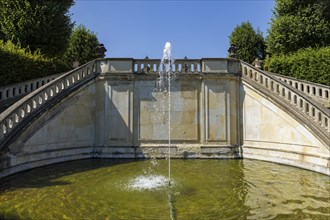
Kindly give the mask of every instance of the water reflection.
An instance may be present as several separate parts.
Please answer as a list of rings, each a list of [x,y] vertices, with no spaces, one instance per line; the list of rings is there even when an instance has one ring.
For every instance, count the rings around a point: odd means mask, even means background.
[[[313,172],[277,164],[263,162],[261,163],[262,167],[260,169],[260,164],[250,160],[244,160],[243,163],[245,164],[244,173],[244,178],[249,184],[249,190],[245,205],[250,207],[250,214],[248,219],[330,219],[330,177]]]
[[[330,219],[330,207],[329,203],[330,181],[328,176],[296,168],[258,161],[248,160],[172,160],[172,177],[176,184],[171,187],[165,187],[160,190],[147,189],[143,190],[127,190],[127,186],[138,176],[144,175],[144,171],[150,167],[150,161],[144,161],[124,160],[120,161],[106,160],[82,160],[39,168],[3,179],[0,184],[0,219],[111,219],[170,219],[174,217],[178,219],[320,219]],[[167,175],[167,160],[160,160],[154,168],[154,174]]]

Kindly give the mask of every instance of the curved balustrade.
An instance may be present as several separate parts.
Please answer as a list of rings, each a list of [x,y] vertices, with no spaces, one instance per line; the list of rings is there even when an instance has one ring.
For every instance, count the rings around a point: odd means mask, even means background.
[[[59,101],[68,94],[81,86],[97,76],[99,72],[97,67],[98,61],[93,61],[86,64],[59,77],[29,94],[3,112],[0,116],[0,148],[4,146],[8,140],[9,140],[27,124],[38,114],[39,114]]]
[[[56,74],[52,75],[36,79],[34,79],[22,82],[4,86],[0,87],[0,102],[6,101],[8,100],[17,98],[27,94],[37,89],[51,81],[61,75],[62,74]]]
[[[316,127],[321,128],[320,130],[329,143],[330,135],[330,110],[326,108],[294,88],[290,86],[268,73],[255,68],[252,66],[244,62],[241,62],[242,68],[242,78],[249,82],[255,83],[265,89],[269,92],[282,100],[284,100],[297,111],[303,113],[303,115],[317,125]]]
[[[201,60],[197,59],[177,59],[172,66],[172,72],[175,73],[201,73]],[[133,72],[136,73],[158,73],[159,69],[159,68],[163,68],[160,65],[160,60],[158,59],[135,59],[133,65]]]
[[[323,85],[293,78],[292,77],[284,76],[279,74],[273,73],[268,73],[275,76],[282,81],[292,86],[302,92],[313,98],[315,98],[319,100],[327,106],[325,107],[330,107],[330,86]]]

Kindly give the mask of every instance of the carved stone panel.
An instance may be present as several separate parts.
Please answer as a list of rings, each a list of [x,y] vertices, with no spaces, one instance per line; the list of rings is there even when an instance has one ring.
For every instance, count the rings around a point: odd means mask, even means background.
[[[137,138],[139,142],[164,142],[168,140],[169,136],[169,110],[170,112],[171,134],[171,140],[180,142],[187,141],[199,141],[199,106],[199,91],[195,82],[187,84],[183,82],[177,81],[172,85],[171,89],[170,100],[169,97],[169,93],[159,92],[155,91],[155,83],[152,81],[140,81],[135,84],[136,88],[135,97],[136,107],[139,111],[134,114],[139,118],[136,121],[138,134]],[[169,99],[170,101],[170,110],[169,108]]]
[[[131,144],[132,137],[131,124],[131,110],[130,112],[131,106],[131,87],[130,83],[121,82],[119,83],[108,83],[107,90],[105,110],[105,128],[106,126],[105,133],[106,140],[110,145],[117,144]]]
[[[229,125],[228,127],[229,119],[229,107],[227,101],[227,83],[222,83],[219,81],[205,81],[205,106],[206,138],[206,142],[222,142],[226,143],[228,140],[228,135]]]

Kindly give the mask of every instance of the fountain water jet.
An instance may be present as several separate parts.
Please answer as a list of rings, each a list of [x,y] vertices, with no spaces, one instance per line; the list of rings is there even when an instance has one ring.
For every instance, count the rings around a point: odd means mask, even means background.
[[[156,87],[154,91],[157,92],[162,92],[165,98],[166,94],[168,98],[168,159],[168,178],[158,175],[153,172],[153,169],[158,164],[155,162],[155,158],[151,155],[151,164],[153,168],[149,168],[145,173],[145,175],[139,176],[134,179],[129,185],[130,188],[141,190],[148,189],[148,190],[155,189],[162,187],[168,183],[168,187],[172,185],[171,178],[171,154],[170,156],[171,148],[171,84],[172,76],[176,76],[172,70],[172,65],[174,64],[174,60],[171,54],[171,42],[166,42],[163,52],[163,56],[158,70],[159,76],[156,82]],[[163,102],[162,107],[163,114],[165,114],[165,107]]]
[[[170,154],[171,144],[171,78],[173,74],[172,67],[173,63],[174,65],[174,60],[171,54],[171,47],[172,47],[170,42],[166,42],[163,52],[163,57],[162,57],[159,69],[159,77],[157,80],[156,87],[156,91],[163,92],[163,93],[168,95],[168,181],[169,187],[171,184],[171,171],[170,162],[171,158]]]

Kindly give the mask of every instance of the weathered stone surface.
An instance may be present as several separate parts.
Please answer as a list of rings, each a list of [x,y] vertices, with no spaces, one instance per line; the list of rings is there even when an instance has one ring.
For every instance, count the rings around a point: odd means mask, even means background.
[[[243,146],[243,154],[245,158],[259,159],[301,167],[330,175],[330,158],[329,151],[324,144],[317,139],[306,127],[286,112],[286,110],[277,106],[270,100],[262,96],[249,86],[243,84],[241,88],[245,97],[240,98],[243,100],[243,131],[244,135]]]
[[[148,158],[153,157],[164,158],[168,157],[168,127],[169,123],[168,94],[154,91],[156,74],[133,74],[132,60],[128,59],[122,61],[118,60],[108,63],[109,71],[104,73],[94,81],[80,88],[34,120],[7,149],[9,151],[0,151],[0,178],[13,173],[43,165],[70,160],[95,157],[108,158]],[[171,158],[239,158],[244,157],[277,162],[310,169],[330,175],[330,166],[329,151],[324,144],[317,139],[304,123],[291,115],[280,105],[241,81],[233,61],[211,59],[205,61],[201,73],[177,74],[171,89]]]

